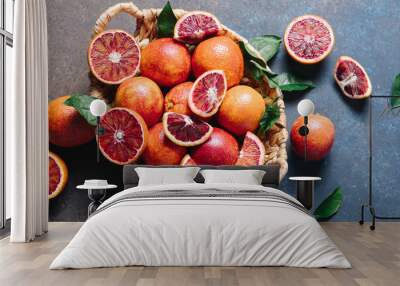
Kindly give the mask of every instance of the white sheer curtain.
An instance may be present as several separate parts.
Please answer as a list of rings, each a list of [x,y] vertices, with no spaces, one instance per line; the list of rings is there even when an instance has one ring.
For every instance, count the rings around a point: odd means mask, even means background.
[[[48,121],[47,117],[48,87],[47,27],[46,14],[46,5],[45,0],[16,0],[15,5],[15,23],[14,54],[15,58],[14,77],[14,94],[6,99],[6,187],[11,189],[12,208],[11,213],[11,233],[10,242],[28,242],[47,231],[48,223]]]

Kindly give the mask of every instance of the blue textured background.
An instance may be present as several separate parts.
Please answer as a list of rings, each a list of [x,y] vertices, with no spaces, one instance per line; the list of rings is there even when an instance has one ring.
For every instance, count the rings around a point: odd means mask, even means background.
[[[292,123],[297,116],[296,106],[299,100],[307,97],[315,102],[317,112],[329,117],[336,124],[336,139],[331,154],[324,161],[305,165],[294,157],[288,143],[289,165],[289,175],[317,175],[322,177],[323,181],[317,184],[316,201],[319,202],[338,186],[343,188],[345,198],[343,207],[333,220],[358,220],[360,204],[367,199],[368,183],[368,101],[351,101],[342,96],[333,80],[332,71],[337,58],[341,55],[349,55],[361,62],[368,72],[373,83],[373,93],[377,95],[389,95],[394,75],[400,72],[400,0],[284,0],[274,1],[258,0],[249,2],[245,1],[182,1],[171,1],[173,7],[189,10],[206,10],[215,14],[223,23],[247,38],[265,34],[283,35],[285,28],[292,18],[307,13],[317,14],[327,19],[335,31],[336,43],[333,53],[321,64],[310,66],[300,65],[291,60],[282,47],[277,57],[269,63],[275,72],[289,71],[304,78],[313,80],[317,87],[309,92],[297,94],[285,94],[289,130]],[[49,85],[50,99],[77,91],[86,92],[89,85],[87,77],[86,51],[92,27],[101,12],[119,1],[107,0],[92,0],[78,1],[48,0],[49,66]],[[380,215],[400,215],[399,205],[400,197],[398,186],[400,182],[399,170],[400,166],[400,115],[389,114],[381,115],[387,103],[385,99],[373,99],[374,111],[374,175],[373,179],[376,207]],[[85,192],[76,191],[74,187],[86,178],[103,177],[112,182],[120,183],[121,169],[104,161],[99,168],[95,163],[95,145],[93,144],[67,150],[50,146],[67,161],[70,171],[70,179],[66,190],[61,196],[50,203],[50,220],[84,220],[86,216],[87,196]],[[113,20],[111,27],[118,27],[133,30],[134,24],[127,15],[122,15]],[[165,1],[135,1],[139,8],[163,7]],[[292,194],[295,192],[295,184],[286,180],[282,183],[282,189]]]

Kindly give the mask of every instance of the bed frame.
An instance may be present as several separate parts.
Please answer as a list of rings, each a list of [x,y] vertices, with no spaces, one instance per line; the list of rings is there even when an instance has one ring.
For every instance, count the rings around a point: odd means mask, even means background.
[[[197,166],[203,169],[209,169],[232,170],[247,170],[251,169],[256,170],[262,170],[267,171],[262,181],[262,185],[268,187],[279,188],[279,177],[280,164],[266,164],[268,165],[254,166],[249,167],[239,166],[213,166],[203,165]],[[124,189],[132,188],[138,185],[139,178],[135,170],[136,167],[144,167],[155,168],[159,167],[178,168],[185,168],[185,166],[162,166],[140,165],[125,165],[123,168],[123,179]],[[196,176],[195,181],[199,183],[203,183],[204,179],[200,173]]]

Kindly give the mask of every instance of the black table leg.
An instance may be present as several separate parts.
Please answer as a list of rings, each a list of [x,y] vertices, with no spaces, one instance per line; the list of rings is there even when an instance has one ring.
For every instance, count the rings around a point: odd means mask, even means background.
[[[314,186],[314,181],[297,181],[297,199],[303,204],[306,209],[311,210],[313,206]]]
[[[90,216],[93,212],[97,211],[96,210],[100,205],[103,201],[106,195],[106,190],[102,189],[89,189],[88,192],[88,196],[91,201],[91,202],[88,207],[88,216]]]

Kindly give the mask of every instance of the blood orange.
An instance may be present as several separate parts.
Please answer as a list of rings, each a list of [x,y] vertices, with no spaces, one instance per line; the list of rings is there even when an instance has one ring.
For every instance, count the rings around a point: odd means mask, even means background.
[[[201,11],[193,11],[182,16],[178,21],[175,26],[174,33],[174,38],[185,43],[190,44],[196,44],[207,38],[213,37],[219,33],[222,29],[221,25],[217,18],[213,15],[207,12]]]
[[[65,96],[59,97],[50,101],[48,105],[49,142],[53,144],[62,147],[73,147],[87,143],[95,137],[94,126],[89,125],[87,122],[74,107],[68,106],[63,103],[71,97],[67,95]]]
[[[133,76],[137,73],[140,63],[140,49],[134,37],[128,33],[122,30],[107,30],[96,36],[90,43],[88,51],[88,59],[90,68],[94,76],[100,81],[107,84],[119,84],[126,79]]]
[[[187,152],[187,148],[174,144],[165,134],[163,128],[163,124],[160,122],[153,126],[149,131],[149,136],[148,145],[143,155],[143,158],[146,164],[155,165],[179,165],[182,159]]]
[[[188,105],[188,99],[190,91],[193,85],[193,82],[184,82],[174,87],[166,94],[164,102],[165,111],[168,112],[174,112],[182,114],[191,115],[193,114]]]
[[[372,86],[368,75],[363,67],[357,61],[350,57],[346,56],[341,56],[338,60],[335,67],[334,73],[334,77],[337,83],[345,95],[350,98],[355,99],[362,99],[366,98],[370,96],[372,92]]]
[[[200,165],[234,165],[238,159],[239,147],[237,142],[235,138],[227,132],[222,129],[215,127],[209,139],[204,143],[200,145],[193,148],[191,155],[194,161]]]
[[[59,195],[63,190],[68,180],[68,170],[66,165],[64,161],[57,155],[51,152],[49,152],[49,199],[52,199]]]
[[[188,102],[189,106],[193,113],[201,117],[206,118],[213,116],[217,111],[223,100],[225,96],[227,88],[227,83],[225,75],[222,70],[212,70],[202,74],[195,82],[191,90],[189,95]]]
[[[233,134],[240,136],[245,135],[247,131],[255,131],[258,127],[261,119],[265,111],[265,103],[263,98],[257,90],[245,85],[237,85],[227,91],[226,95],[219,109],[217,118],[220,125]]]
[[[116,107],[109,110],[101,119],[100,124],[103,131],[98,139],[101,152],[107,159],[116,164],[120,164],[121,165],[131,163],[137,160],[146,147],[148,138],[148,130],[143,118],[137,112],[124,108],[120,108]]]
[[[226,36],[217,36],[203,41],[197,46],[192,56],[192,64],[193,74],[197,77],[201,76],[204,72],[212,70],[223,70],[225,74],[229,88],[238,84],[243,77],[244,73],[244,60],[243,55],[238,44],[230,38]]]
[[[325,57],[329,55],[333,48],[334,44],[334,36],[333,31],[328,22],[320,17],[312,15],[305,15],[296,18],[289,24],[285,31],[284,40],[285,46],[290,56],[297,61],[304,64],[313,64],[322,61]]]
[[[329,153],[334,143],[335,133],[335,127],[333,122],[328,118],[322,115],[318,114],[310,114],[308,117],[308,125],[307,125],[309,132],[307,136],[307,160],[316,161],[321,160],[326,157]],[[304,124],[304,118],[301,116],[294,121],[290,134],[291,146],[296,155],[304,159],[305,154],[304,153],[306,144],[305,137],[301,135],[300,129]]]
[[[180,164],[180,165],[185,166],[195,166],[197,165],[195,161],[193,160],[189,154],[186,154],[183,158]]]
[[[163,106],[164,98],[162,92],[156,83],[149,78],[138,76],[126,80],[118,87],[115,98],[115,107],[124,107],[137,112],[143,117],[148,127],[150,127],[159,122],[163,112]]]
[[[190,75],[191,67],[191,59],[189,51],[183,43],[180,43],[171,38],[162,38],[154,40],[147,45],[142,51],[140,68],[142,75],[148,77],[153,80],[159,85],[163,87],[172,87],[180,83],[187,81]]]
[[[163,116],[163,125],[164,131],[166,135],[171,141],[180,146],[188,147],[195,146],[199,145],[203,143],[210,137],[213,130],[211,125],[201,120],[196,118],[192,118],[189,116],[177,113],[171,112],[166,112]]]
[[[251,132],[247,132],[243,142],[243,144],[239,154],[239,157],[235,165],[250,166],[259,165],[263,165],[265,161],[265,149],[264,145],[261,141],[255,134]]]

